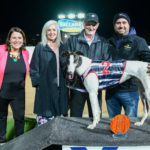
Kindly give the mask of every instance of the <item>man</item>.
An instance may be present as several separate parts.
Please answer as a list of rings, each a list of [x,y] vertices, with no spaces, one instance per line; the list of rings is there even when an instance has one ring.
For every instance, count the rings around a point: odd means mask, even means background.
[[[119,13],[114,16],[113,22],[114,30],[114,36],[109,39],[110,47],[111,55],[113,60],[121,59],[132,60],[138,60],[143,61],[150,62],[150,50],[145,40],[141,37],[137,36],[135,31],[132,27],[131,29],[130,26],[131,21],[129,16],[125,13]],[[114,117],[116,115],[121,113],[121,109],[123,106],[126,115],[127,115],[132,118],[133,117],[137,117],[139,95],[137,87],[137,83],[135,79],[131,79],[126,82],[114,88],[107,90],[106,99],[107,107],[110,118]],[[150,71],[148,66],[148,74]]]
[[[74,35],[69,38],[66,44],[66,49],[72,51],[80,51],[86,56],[92,59],[93,60],[107,60],[109,57],[108,48],[108,44],[104,38],[99,36],[97,33],[96,33],[99,26],[100,25],[98,16],[94,13],[88,13],[85,18],[84,23],[84,28],[82,32],[77,35]],[[84,93],[73,89],[73,90],[70,91],[70,116],[75,117],[82,117],[84,106],[87,99],[88,108],[89,112],[89,117],[92,117],[92,113],[90,105],[89,97],[88,93]],[[81,81],[78,77],[78,80],[74,86],[75,87],[81,87],[83,86]],[[101,93],[98,94],[98,95],[100,102],[100,107],[101,105]]]

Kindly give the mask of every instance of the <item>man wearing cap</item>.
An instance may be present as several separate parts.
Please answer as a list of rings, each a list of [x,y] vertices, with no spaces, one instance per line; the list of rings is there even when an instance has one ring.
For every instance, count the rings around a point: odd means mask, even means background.
[[[99,24],[99,19],[96,13],[87,13],[85,18],[84,21],[84,28],[82,32],[76,35],[72,35],[68,40],[66,44],[66,50],[73,51],[80,51],[86,56],[92,59],[93,60],[108,60],[109,58],[108,48],[108,44],[106,40],[102,37],[101,37],[96,33],[100,23]],[[87,99],[88,108],[89,112],[89,117],[92,117],[92,113],[90,104],[89,97],[88,93],[86,93],[79,91],[73,89],[73,90],[70,91],[70,116],[75,117],[82,117],[84,106]],[[80,78],[79,77],[74,86],[76,88],[83,87],[83,85]],[[100,107],[101,105],[101,93],[99,93]]]
[[[130,27],[131,21],[129,16],[125,13],[119,13],[114,16],[113,22],[114,30],[114,35],[109,39],[111,56],[113,60],[121,59],[132,60],[138,60],[143,61],[150,62],[150,48],[149,50],[148,45],[146,42],[143,38],[136,35],[136,33],[135,29]],[[132,118],[133,117],[137,117],[139,95],[137,87],[137,83],[135,79],[131,79],[118,86],[111,89],[107,90],[106,99],[107,107],[110,118],[111,118],[121,113],[121,110],[123,106],[126,115]]]

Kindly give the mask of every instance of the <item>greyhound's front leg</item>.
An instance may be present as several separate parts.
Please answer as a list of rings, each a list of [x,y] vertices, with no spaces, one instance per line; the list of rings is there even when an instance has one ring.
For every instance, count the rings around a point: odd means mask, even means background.
[[[89,97],[91,105],[93,117],[93,120],[92,124],[91,124],[86,128],[93,129],[94,129],[100,120],[100,107],[98,101],[98,89],[99,81],[96,74],[95,73],[91,73],[85,78],[84,83],[84,85],[88,92],[89,93]]]
[[[99,122],[100,120],[100,107],[98,101],[98,93],[96,92],[90,92],[89,95],[91,105],[93,116],[93,120],[92,124],[88,125],[88,127],[86,128],[93,129],[94,129]]]

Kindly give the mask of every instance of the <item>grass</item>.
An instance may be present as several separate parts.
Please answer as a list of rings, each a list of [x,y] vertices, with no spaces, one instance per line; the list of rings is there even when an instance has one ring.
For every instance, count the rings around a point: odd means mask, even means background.
[[[12,117],[9,117],[7,121],[7,132],[6,137],[8,141],[12,139],[13,139],[14,135],[14,121]],[[36,120],[32,118],[26,117],[25,118],[25,125],[24,132],[26,132],[34,128],[36,124]]]

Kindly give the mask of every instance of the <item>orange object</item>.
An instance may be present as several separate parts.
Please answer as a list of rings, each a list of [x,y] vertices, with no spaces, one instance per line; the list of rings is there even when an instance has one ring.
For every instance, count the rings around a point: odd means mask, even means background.
[[[130,121],[129,117],[125,116],[127,115],[120,114],[118,115],[117,115],[113,118],[112,119],[110,123],[110,127],[113,133],[117,134],[120,133],[124,134],[127,133],[127,132],[130,127]]]

